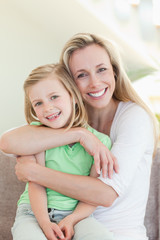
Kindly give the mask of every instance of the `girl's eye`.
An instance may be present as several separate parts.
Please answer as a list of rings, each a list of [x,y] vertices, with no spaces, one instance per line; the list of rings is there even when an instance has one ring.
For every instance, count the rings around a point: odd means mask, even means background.
[[[106,70],[106,68],[100,68],[99,67],[98,72],[102,72]]]
[[[51,95],[51,100],[53,100],[59,97],[57,95],[53,95],[52,97]]]
[[[43,103],[41,102],[37,102],[37,104],[36,102],[34,106],[36,107],[41,105]]]

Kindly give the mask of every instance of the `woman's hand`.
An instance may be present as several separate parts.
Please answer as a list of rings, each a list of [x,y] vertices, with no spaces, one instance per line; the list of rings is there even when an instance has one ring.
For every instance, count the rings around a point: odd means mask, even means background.
[[[30,180],[30,173],[36,164],[36,157],[35,159],[34,155],[28,155],[30,156],[25,156],[17,157],[17,162],[15,166],[15,173],[18,179],[19,180],[25,182],[31,181]]]
[[[72,213],[71,215],[69,215],[63,219],[58,223],[58,225],[63,233],[64,233],[65,238],[63,239],[67,240],[71,240],[74,234],[74,226],[72,217]]]
[[[81,132],[80,137],[80,143],[90,155],[92,155],[94,159],[96,172],[99,174],[100,174],[100,170],[102,169],[102,175],[105,179],[107,176],[107,172],[109,178],[112,178],[113,173],[113,169],[117,174],[119,169],[119,168],[117,160],[105,145],[93,134],[89,131],[85,129],[84,128]]]

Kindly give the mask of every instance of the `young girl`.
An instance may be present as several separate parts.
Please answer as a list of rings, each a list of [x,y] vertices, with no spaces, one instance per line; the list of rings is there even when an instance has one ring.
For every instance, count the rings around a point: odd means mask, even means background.
[[[112,153],[116,156],[119,166],[119,174],[113,174],[112,179],[99,177],[99,179],[91,177],[71,175],[52,170],[30,161],[24,161],[23,157],[18,159],[16,167],[16,173],[19,179],[24,181],[28,180],[45,186],[86,203],[96,205],[102,205],[95,210],[93,216],[104,225],[106,229],[113,233],[116,240],[146,240],[147,238],[144,222],[145,210],[149,191],[150,175],[152,156],[156,149],[158,131],[156,129],[155,117],[134,90],[130,81],[127,76],[123,66],[118,52],[114,44],[108,40],[93,34],[85,33],[79,33],[72,37],[65,45],[61,55],[61,61],[66,67],[72,76],[83,98],[89,119],[89,123],[93,128],[110,136],[112,143]],[[1,139],[0,146],[3,151],[20,155],[27,155],[36,153],[52,147],[58,147],[55,144],[55,139],[64,144],[68,144],[73,142],[77,142],[77,138],[86,146],[92,142],[91,133],[84,128],[79,128],[69,129],[65,134],[65,140],[61,130],[54,130],[50,128],[42,127],[38,128],[34,126],[24,126],[6,133]],[[85,219],[76,224],[74,239],[79,229],[79,240],[85,240],[94,239],[91,237],[97,234],[96,224],[90,228],[83,225]],[[96,153],[96,145],[95,147],[93,152]],[[96,239],[104,239],[98,236]]]
[[[27,79],[24,84],[25,98],[25,114],[27,122],[32,125],[44,126],[55,129],[61,129],[67,131],[67,129],[77,127],[82,127],[86,128],[98,138],[102,142],[100,151],[104,158],[107,158],[107,150],[105,146],[110,149],[111,147],[111,142],[108,136],[98,132],[87,125],[87,115],[79,92],[75,84],[65,69],[65,68],[58,64],[51,64],[39,67],[33,70]],[[78,201],[48,188],[46,190],[43,186],[30,182],[26,186],[26,188],[18,202],[18,207],[15,222],[12,230],[13,238],[14,240],[31,239],[35,240],[50,239],[71,239],[74,232],[72,223],[74,215],[74,224],[87,217],[92,213],[95,208],[93,205],[86,204],[81,202],[77,205]],[[83,147],[78,142],[72,144],[53,148],[37,154],[35,156],[37,163],[41,165],[64,173],[68,173],[78,175],[83,175],[97,177],[94,164],[93,157],[87,153]],[[100,239],[112,239],[112,235],[105,230],[105,235],[102,231],[103,227],[97,223],[97,227],[100,226],[101,230],[99,229],[104,238],[100,237]]]

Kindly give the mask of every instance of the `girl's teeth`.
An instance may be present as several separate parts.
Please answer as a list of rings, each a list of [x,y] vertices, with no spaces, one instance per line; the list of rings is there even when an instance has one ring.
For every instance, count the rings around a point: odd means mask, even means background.
[[[51,119],[55,118],[60,115],[61,112],[59,112],[59,113],[51,115],[52,116],[47,117],[47,119]]]
[[[89,93],[87,94],[93,97],[99,97],[103,95],[105,91],[105,89],[103,89],[103,90],[96,93]]]

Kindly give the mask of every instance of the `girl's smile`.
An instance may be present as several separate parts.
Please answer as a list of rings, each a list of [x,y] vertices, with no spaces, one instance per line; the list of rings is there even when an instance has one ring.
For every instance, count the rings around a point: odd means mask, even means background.
[[[55,113],[48,116],[45,117],[50,121],[52,121],[59,117],[61,113],[61,111],[56,113]]]
[[[57,78],[55,74],[52,74],[52,76],[50,76],[36,83],[36,84],[29,88],[29,97],[37,117],[41,123],[49,127],[56,128],[61,128],[67,126],[71,117],[72,113],[72,100],[70,95],[61,82]]]

